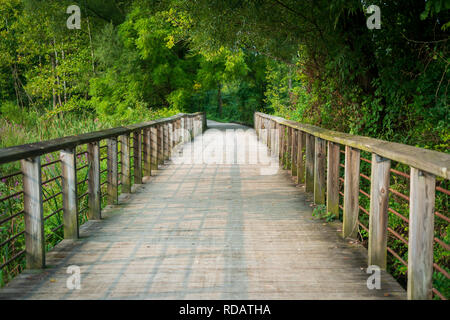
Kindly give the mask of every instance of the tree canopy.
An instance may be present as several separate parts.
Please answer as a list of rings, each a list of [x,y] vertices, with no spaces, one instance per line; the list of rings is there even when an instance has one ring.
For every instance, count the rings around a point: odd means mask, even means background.
[[[447,95],[450,79],[448,73],[448,56],[449,0],[407,1],[375,1],[339,0],[334,1],[254,0],[152,0],[100,1],[96,0],[72,1],[41,1],[1,0],[0,5],[0,110],[2,118],[20,123],[73,114],[87,114],[112,124],[125,121],[137,121],[147,115],[185,111],[206,110],[212,118],[251,123],[254,110],[262,110],[293,119],[343,131],[372,136],[446,151],[448,147],[449,111]],[[67,8],[72,3],[81,8],[81,29],[70,30],[66,28]],[[380,7],[381,29],[369,29],[365,23],[370,15],[366,10],[370,4]],[[26,114],[16,110],[30,110]]]

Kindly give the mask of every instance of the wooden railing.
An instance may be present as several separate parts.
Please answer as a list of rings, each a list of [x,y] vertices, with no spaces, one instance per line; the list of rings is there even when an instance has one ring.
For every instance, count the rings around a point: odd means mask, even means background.
[[[0,249],[17,242],[20,237],[25,237],[25,248],[8,250],[8,257],[0,260],[0,270],[17,260],[25,256],[27,268],[41,268],[45,267],[46,236],[44,230],[44,224],[47,219],[62,214],[62,223],[50,231],[55,232],[59,229],[63,229],[63,238],[68,239],[75,239],[79,237],[80,216],[85,209],[88,219],[96,220],[101,219],[102,186],[108,187],[106,194],[108,204],[118,204],[119,186],[122,193],[131,193],[132,184],[142,184],[144,176],[150,177],[152,171],[170,157],[172,150],[175,146],[189,141],[206,129],[206,117],[204,113],[180,114],[171,117],[133,125],[24,145],[0,149],[0,164],[20,161],[21,171],[10,173],[0,178],[6,183],[8,179],[16,179],[17,186],[24,185],[22,190],[11,192],[5,196],[0,193],[0,203],[23,196],[23,210],[16,212],[0,212],[0,227],[8,225],[4,230],[24,222],[24,228],[15,233],[9,233],[7,238],[0,239]],[[44,205],[62,196],[62,206],[44,217]],[[44,199],[43,186],[57,181],[61,183],[60,190]],[[43,169],[60,164],[59,175],[43,179]],[[78,203],[87,197],[88,206],[80,210]],[[80,195],[79,186],[87,182],[87,191]],[[88,171],[83,180],[79,179],[80,170]],[[107,169],[101,170],[102,160],[107,160]],[[101,183],[101,174],[107,174],[107,180]],[[76,164],[85,155],[83,166]],[[88,146],[84,151],[76,152],[79,147]],[[47,163],[42,163],[42,156],[49,158]],[[101,146],[101,141],[106,141],[105,145]],[[103,151],[106,157],[101,157]],[[13,209],[16,205],[8,207]]]
[[[407,299],[430,299],[434,293],[443,299],[447,298],[432,286],[433,270],[440,272],[449,280],[449,273],[433,261],[434,242],[449,251],[449,245],[434,235],[434,219],[436,215],[446,223],[450,222],[448,214],[435,211],[435,191],[441,192],[447,197],[450,193],[447,189],[436,187],[436,176],[448,181],[450,174],[450,155],[420,148],[359,136],[332,131],[310,125],[304,124],[257,112],[254,116],[254,125],[258,138],[267,144],[273,154],[278,155],[281,165],[297,177],[299,183],[305,183],[305,191],[313,193],[314,203],[318,205],[326,205],[326,211],[339,217],[339,208],[343,209],[342,237],[358,238],[359,226],[368,230],[368,265],[376,265],[386,270],[387,251],[407,265]],[[407,241],[388,226],[388,212],[396,214],[409,224],[409,235]],[[408,257],[407,262],[396,254],[392,249],[387,247],[388,231],[408,245]],[[389,187],[391,173],[399,174],[410,179],[410,190],[409,197]],[[409,201],[409,219],[388,206],[390,192]],[[410,166],[410,175],[391,168],[391,160]],[[359,197],[361,193],[370,198],[370,211],[366,210],[359,205]],[[371,177],[360,173],[360,160],[371,164]],[[368,229],[358,220],[360,209],[370,216]],[[370,195],[360,189],[360,176],[370,181]],[[361,151],[370,153],[372,159],[362,159],[360,155]],[[345,164],[340,164],[340,153],[345,153]],[[344,166],[344,178],[340,178],[339,171]],[[344,184],[343,193],[339,189],[341,180]],[[343,206],[340,205],[340,195],[343,195]],[[341,145],[345,146],[345,152],[339,149]]]

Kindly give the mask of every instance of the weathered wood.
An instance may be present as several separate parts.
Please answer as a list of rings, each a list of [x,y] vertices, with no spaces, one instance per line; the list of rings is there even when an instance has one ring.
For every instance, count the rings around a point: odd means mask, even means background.
[[[292,128],[288,127],[287,126],[286,135],[286,150],[285,165],[285,169],[290,170],[291,170],[292,163],[291,165],[292,143]]]
[[[107,140],[108,150],[108,157],[107,161],[108,175],[107,177],[108,181],[108,186],[107,190],[108,194],[108,205],[114,205],[118,203],[118,145],[116,136]]]
[[[21,160],[21,168],[23,176],[24,208],[25,231],[26,265],[28,269],[37,269],[45,267],[45,241],[44,230],[43,207],[42,181],[41,170],[41,161],[39,156],[33,158],[29,158]]]
[[[297,170],[298,164],[297,166],[298,146],[298,130],[292,129],[291,134],[292,134],[291,157],[291,175],[295,177],[297,177]]]
[[[194,127],[194,121],[193,117],[189,117],[189,127],[191,140],[193,140],[195,136]]]
[[[435,193],[435,176],[429,173],[411,167],[410,178],[410,202],[408,256],[408,280],[407,291],[408,299],[419,300],[432,298],[433,253],[434,225]]]
[[[207,124],[206,113],[203,113],[202,116],[202,133],[206,131],[207,129]]]
[[[130,133],[135,130],[148,128],[156,124],[161,124],[173,121],[186,116],[204,116],[203,112],[196,113],[187,115],[182,113],[171,117],[159,119],[142,123],[87,133],[74,136],[70,136],[34,143],[0,149],[0,164],[37,156],[74,147],[96,141],[98,141]]]
[[[327,207],[327,212],[333,214],[337,217],[339,217],[339,179],[340,149],[340,145],[332,142],[328,141],[327,167],[327,197],[326,201]]]
[[[301,184],[305,182],[305,170],[304,151],[306,142],[305,138],[305,134],[301,131],[297,129],[297,135],[298,135],[297,139],[298,143],[297,148],[297,183]]]
[[[284,125],[280,125],[281,146],[281,167],[284,168],[286,155],[286,130]]]
[[[163,135],[164,133],[163,126],[162,124],[157,126],[158,137],[157,142],[158,140],[158,164],[163,164],[164,162],[164,140]]]
[[[326,147],[326,141],[315,136],[315,141],[314,164],[314,203],[318,205],[325,204],[325,192],[326,188],[325,181]]]
[[[152,136],[151,128],[147,128],[149,129],[144,129],[143,133],[144,139],[144,176],[150,177],[151,176],[152,162],[152,143],[151,134]]]
[[[101,196],[100,173],[100,149],[99,142],[92,142],[87,145],[89,170],[88,175],[88,218],[90,220],[97,220],[101,219]]]
[[[381,272],[381,290],[369,290],[366,285],[369,274],[359,269],[367,263],[367,254],[363,246],[349,243],[340,238],[332,224],[324,224],[311,218],[312,208],[304,201],[305,195],[281,172],[271,175],[261,175],[260,169],[266,165],[230,164],[224,169],[223,164],[208,165],[211,174],[207,173],[202,164],[188,167],[184,164],[170,163],[144,188],[140,188],[118,207],[107,208],[104,213],[105,219],[80,228],[82,237],[78,241],[61,242],[47,254],[49,268],[45,272],[22,274],[0,290],[0,299],[168,299],[180,297],[187,299],[379,299],[393,300],[406,297],[406,293],[390,274]],[[79,265],[81,269],[81,290],[67,289],[67,265]],[[214,130],[208,130],[208,140],[214,145],[222,147],[223,135]],[[263,147],[253,135],[248,142]],[[223,124],[211,122],[209,127],[220,129]],[[197,140],[198,147],[211,148]],[[228,143],[234,143],[237,132]]]
[[[134,176],[134,184],[142,184],[142,134],[141,130],[138,130],[133,132],[133,156],[134,160],[133,162],[134,168],[133,172]]]
[[[390,176],[390,160],[385,158],[380,157],[376,154],[372,154],[371,179],[370,204],[369,227],[368,258],[368,265],[376,265],[382,269],[386,270],[387,241],[388,211],[389,180]]]
[[[381,156],[422,170],[450,180],[450,154],[406,145],[362,136],[358,136],[326,129],[307,124],[303,124],[278,117],[268,115],[261,113],[257,114],[261,116],[270,119],[272,119],[278,123],[298,129],[323,139],[343,145],[347,145],[357,149],[377,154]]]
[[[168,147],[169,145],[168,152],[168,158],[170,159],[172,157],[172,153],[174,142],[174,137],[173,132],[174,134],[173,127],[173,123],[169,123],[168,126],[168,143],[169,141]]]
[[[131,135],[128,134],[120,136],[121,146],[121,174],[122,190],[121,188],[122,193],[131,193],[131,183],[130,156],[131,158],[130,151],[130,136]]]
[[[158,152],[159,148],[158,143],[158,130],[157,126],[154,126],[150,128],[151,136],[151,170],[158,170]]]
[[[359,187],[360,155],[360,150],[347,146],[345,147],[345,162],[344,195],[343,218],[343,237],[356,238],[359,231],[358,224],[359,202]]]
[[[314,192],[314,165],[315,143],[315,138],[313,135],[307,134],[306,137],[306,165],[305,163],[306,169],[305,176],[306,192]]]
[[[169,141],[169,124],[167,123],[163,125],[163,130],[164,148],[164,155],[163,159],[166,160],[170,159],[169,158],[169,147],[170,149]]]
[[[268,120],[268,142],[267,140],[268,154],[270,155],[272,154],[273,134],[273,122],[270,120]]]
[[[61,167],[62,187],[63,209],[64,239],[77,239],[79,236],[78,207],[77,194],[77,183],[76,160],[76,148],[70,148],[72,149],[67,149],[60,152]]]

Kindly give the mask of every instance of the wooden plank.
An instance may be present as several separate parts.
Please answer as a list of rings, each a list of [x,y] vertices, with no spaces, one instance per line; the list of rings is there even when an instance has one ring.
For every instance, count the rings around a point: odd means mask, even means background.
[[[314,165],[315,143],[315,138],[313,135],[307,134],[306,137],[306,162],[305,166],[306,166],[305,180],[306,188],[306,192],[314,192]]]
[[[121,142],[121,171],[122,193],[131,193],[131,183],[130,156],[131,158],[130,151],[130,136],[131,135],[127,134],[119,137]]]
[[[410,202],[408,256],[408,276],[407,295],[409,300],[415,300],[432,299],[433,254],[434,224],[435,194],[435,176],[429,173],[411,167],[410,178]]]
[[[88,144],[87,148],[88,152],[88,162],[89,166],[88,177],[88,190],[89,194],[88,199],[88,220],[97,220],[101,219],[101,196],[100,173],[100,151],[99,142],[93,142]]]
[[[108,205],[114,205],[118,203],[118,146],[117,139],[118,138],[114,137],[107,140],[108,150],[108,158],[107,162],[108,174]]]
[[[359,200],[359,187],[360,155],[360,150],[346,146],[345,151],[345,167],[344,190],[343,222],[343,238],[348,237],[356,239],[359,231],[358,226]]]
[[[306,142],[305,135],[302,131],[298,130],[297,133],[298,137],[297,138],[298,143],[297,148],[297,183],[301,184],[305,182],[305,170],[304,151]]]
[[[75,239],[79,238],[78,206],[77,195],[77,183],[76,160],[76,148],[70,148],[60,152],[61,167],[62,185],[63,211],[64,237],[66,239]]]
[[[21,168],[23,176],[24,208],[25,231],[26,261],[26,265],[28,269],[37,269],[45,267],[45,244],[43,212],[42,177],[41,174],[41,161],[39,155],[38,157],[23,159],[21,162]]]
[[[257,113],[263,117],[272,119],[278,123],[298,129],[323,139],[343,145],[347,145],[357,149],[377,154],[381,156],[419,169],[450,180],[450,154],[406,145],[362,136],[358,136],[326,129],[307,124],[303,124],[278,117]]]
[[[327,212],[334,214],[338,219],[339,215],[339,179],[340,149],[340,145],[332,142],[328,141],[327,167],[327,197],[326,201],[327,207]]]
[[[134,162],[133,160],[134,170],[133,169],[134,176],[134,184],[142,184],[142,134],[141,130],[138,130],[133,132],[133,154]]]
[[[325,181],[326,147],[326,141],[315,136],[314,166],[314,204],[319,205],[325,204],[325,192],[326,188]]]
[[[387,244],[388,206],[389,184],[391,161],[388,159],[380,157],[376,154],[372,154],[371,179],[370,204],[369,227],[368,258],[368,265],[376,265],[385,271],[386,268]]]
[[[150,177],[151,176],[152,162],[152,143],[151,134],[152,136],[151,128],[147,128],[149,129],[144,129],[143,133],[144,141],[144,176]]]
[[[298,130],[292,129],[291,134],[292,136],[291,141],[292,139],[291,152],[291,175],[295,177],[297,177],[297,170],[298,164],[297,166],[298,146]]]

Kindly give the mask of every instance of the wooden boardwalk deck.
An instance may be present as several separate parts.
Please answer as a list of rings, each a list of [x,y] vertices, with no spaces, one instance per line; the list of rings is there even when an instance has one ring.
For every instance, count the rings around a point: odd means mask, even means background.
[[[191,144],[185,145],[171,162],[166,163],[148,182],[137,187],[134,193],[121,197],[121,205],[105,208],[102,221],[91,221],[82,226],[80,240],[64,240],[47,254],[47,268],[42,271],[25,271],[0,290],[0,299],[405,299],[406,293],[390,275],[382,273],[381,290],[368,290],[366,284],[367,253],[365,248],[340,237],[341,224],[313,220],[309,199],[302,186],[297,186],[286,171],[280,170],[274,175],[261,175],[264,164],[235,163],[243,141],[233,133],[225,137],[220,130],[245,127],[234,125],[225,125],[209,122],[210,130],[205,132],[203,139],[198,138]],[[180,163],[194,144],[208,150],[208,155],[219,154],[225,145],[227,153],[234,150],[230,164]],[[67,269],[71,264],[81,267],[81,290],[71,290],[66,287]],[[249,144],[266,153],[266,147],[252,134]]]

